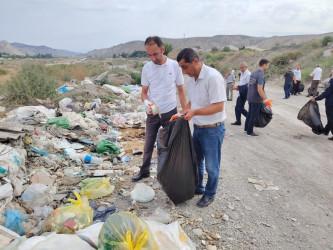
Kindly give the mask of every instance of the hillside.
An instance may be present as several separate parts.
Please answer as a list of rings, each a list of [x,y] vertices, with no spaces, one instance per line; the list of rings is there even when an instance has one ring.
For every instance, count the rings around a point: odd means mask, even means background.
[[[210,37],[197,37],[181,39],[162,38],[163,42],[167,43],[172,44],[174,50],[178,50],[185,47],[199,47],[204,51],[208,51],[214,46],[221,50],[226,46],[234,47],[236,49],[244,46],[249,48],[253,48],[257,50],[265,50],[270,49],[279,44],[285,46],[301,44],[313,40],[319,40],[325,36],[333,36],[333,32],[329,33],[309,35],[278,36],[268,37],[269,38],[261,37],[255,37],[240,35],[221,35]],[[132,41],[127,43],[123,43],[109,48],[99,49],[94,50],[87,53],[86,56],[95,57],[112,57],[114,53],[117,55],[123,53],[131,53],[136,50],[144,50],[143,41]]]
[[[8,54],[12,55],[16,55],[25,56],[23,55],[35,56],[39,54],[52,54],[53,57],[73,57],[78,56],[81,54],[64,50],[55,49],[45,46],[38,46],[28,45],[20,43],[10,43],[6,41],[0,41],[0,52],[8,53]]]

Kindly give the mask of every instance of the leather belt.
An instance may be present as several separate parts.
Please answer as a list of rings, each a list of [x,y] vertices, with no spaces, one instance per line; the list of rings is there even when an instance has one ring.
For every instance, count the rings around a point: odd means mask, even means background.
[[[219,122],[214,124],[208,125],[195,125],[199,128],[208,128],[220,126],[223,122]]]

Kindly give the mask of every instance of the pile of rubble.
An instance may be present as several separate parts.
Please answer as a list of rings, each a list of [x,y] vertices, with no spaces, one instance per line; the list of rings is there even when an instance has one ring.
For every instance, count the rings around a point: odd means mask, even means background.
[[[93,98],[88,102],[82,103],[67,97],[60,100],[57,108],[46,106],[28,106],[20,107],[7,113],[1,110],[0,131],[0,248],[9,245],[7,249],[40,249],[44,246],[55,246],[48,249],[59,249],[63,245],[71,248],[96,249],[99,243],[106,245],[101,248],[107,248],[110,242],[103,240],[102,230],[105,234],[112,234],[110,226],[117,222],[117,230],[123,229],[128,244],[138,244],[139,240],[132,237],[132,243],[128,241],[127,232],[137,235],[149,231],[148,241],[162,249],[172,242],[180,249],[191,249],[195,248],[176,222],[166,225],[161,223],[170,223],[170,217],[167,212],[157,210],[150,220],[145,217],[146,222],[130,213],[118,213],[112,194],[116,191],[123,197],[130,197],[135,202],[150,202],[156,195],[151,187],[143,183],[139,184],[130,192],[122,188],[125,175],[131,175],[139,170],[138,164],[130,164],[141,160],[146,114],[140,100],[141,87],[126,84],[116,86],[106,85],[96,87],[101,91],[118,96],[113,103],[104,103],[98,98]],[[60,93],[74,90],[87,85],[96,85],[87,78],[79,86],[73,81],[59,88]],[[138,227],[125,230],[125,226],[117,220],[120,215],[125,220],[134,220]],[[141,147],[137,147],[132,141],[133,138],[142,142]],[[158,232],[164,232],[164,237]],[[150,228],[145,228],[148,223]]]

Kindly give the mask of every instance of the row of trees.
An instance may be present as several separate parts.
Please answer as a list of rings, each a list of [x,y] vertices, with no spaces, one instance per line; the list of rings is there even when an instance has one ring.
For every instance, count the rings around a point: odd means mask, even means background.
[[[44,59],[49,58],[53,58],[52,54],[48,53],[44,54],[38,53],[38,54],[33,56],[31,55],[26,54],[25,56],[19,55],[11,55],[5,52],[0,52],[0,58],[9,58],[16,59],[33,58]]]
[[[118,57],[127,58],[138,58],[147,57],[147,55],[145,51],[141,50],[135,50],[135,51],[131,53],[127,53],[123,52],[123,53],[116,55],[118,54],[113,54],[113,58],[120,58]],[[164,55],[168,56],[169,53],[173,50],[173,46],[172,45],[167,43],[163,43],[163,45],[165,48],[165,50]]]

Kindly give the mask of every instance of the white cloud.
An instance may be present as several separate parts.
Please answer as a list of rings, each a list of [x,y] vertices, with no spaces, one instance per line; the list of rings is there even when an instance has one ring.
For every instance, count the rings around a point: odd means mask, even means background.
[[[19,42],[36,45],[44,44],[51,47],[85,52],[89,50],[108,47],[132,40],[143,40],[150,35],[159,35],[163,37],[177,38],[199,36],[211,36],[223,34],[241,34],[253,36],[262,36],[323,33],[333,31],[333,5],[330,0],[296,0],[292,1],[286,0],[273,1],[269,0],[246,0],[238,1],[226,0],[222,1],[216,0],[176,0],[164,0],[160,1],[146,0],[135,1],[131,0],[1,0],[0,31],[0,40],[6,40],[10,42]]]

